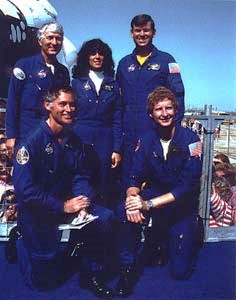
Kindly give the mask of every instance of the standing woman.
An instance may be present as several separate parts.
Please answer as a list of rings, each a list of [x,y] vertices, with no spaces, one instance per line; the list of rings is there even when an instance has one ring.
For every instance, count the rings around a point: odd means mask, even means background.
[[[114,78],[114,63],[110,47],[99,39],[93,39],[84,43],[77,55],[77,63],[73,69],[73,78],[72,85],[77,94],[78,104],[77,120],[74,129],[76,134],[82,139],[83,143],[92,145],[96,153],[95,161],[98,169],[94,177],[94,182],[97,188],[98,196],[98,202],[105,206],[114,207],[112,191],[114,186],[114,169],[117,170],[121,160],[121,155],[120,155],[122,139],[121,120],[121,100],[118,85]]]

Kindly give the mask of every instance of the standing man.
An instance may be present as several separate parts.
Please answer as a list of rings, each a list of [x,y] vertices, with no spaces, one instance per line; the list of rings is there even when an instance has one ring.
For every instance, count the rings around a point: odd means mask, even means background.
[[[127,180],[133,153],[137,144],[139,137],[153,126],[153,121],[148,115],[146,110],[147,98],[148,94],[159,86],[164,86],[168,88],[177,96],[178,108],[177,120],[180,122],[184,114],[184,88],[180,73],[180,69],[174,58],[169,54],[159,50],[151,43],[156,32],[154,21],[149,15],[142,14],[134,17],[131,22],[131,34],[136,46],[132,54],[125,56],[119,63],[117,73],[117,79],[120,86],[123,99],[123,118],[124,140],[124,150],[122,164],[122,174],[123,190],[127,189]]]
[[[15,143],[29,135],[29,132],[37,126],[44,114],[43,103],[43,97],[48,89],[49,88],[54,85],[69,84],[69,73],[66,67],[58,62],[56,56],[60,51],[62,47],[64,33],[62,26],[57,23],[46,23],[37,32],[38,43],[41,49],[40,54],[30,57],[20,59],[14,67],[10,82],[8,96],[6,111],[6,124],[7,146],[10,152],[13,153]]]
[[[16,155],[14,163],[14,170],[13,179],[18,202],[18,225],[22,238],[17,240],[17,253],[19,264],[25,281],[28,286],[41,290],[52,288],[62,281],[69,267],[68,260],[66,253],[67,249],[62,249],[61,234],[57,225],[68,222],[78,215],[82,220],[88,215],[88,211],[99,218],[81,230],[74,230],[72,239],[76,242],[83,235],[86,246],[87,263],[82,272],[81,286],[91,290],[96,296],[108,299],[112,297],[111,290],[103,283],[103,274],[104,244],[109,237],[113,215],[111,211],[100,206],[93,205],[94,192],[90,184],[90,170],[85,166],[89,165],[86,149],[79,139],[67,126],[72,124],[76,108],[75,94],[70,86],[51,88],[45,97],[44,106],[49,115],[47,120],[42,120],[40,124],[32,134],[16,146]]]

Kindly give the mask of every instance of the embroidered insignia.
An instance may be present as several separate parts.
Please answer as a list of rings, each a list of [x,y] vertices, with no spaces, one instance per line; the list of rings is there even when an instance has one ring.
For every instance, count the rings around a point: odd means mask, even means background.
[[[158,156],[158,154],[154,151],[153,150],[153,155],[156,159]]]
[[[108,91],[112,91],[114,88],[114,86],[112,85],[105,85],[104,88],[104,90]]]
[[[196,158],[196,156],[200,157],[202,153],[202,143],[201,141],[197,141],[199,142],[192,143],[188,145],[190,153],[190,156],[195,156]]]
[[[136,146],[135,151],[136,153],[140,148],[141,142],[139,138]]]
[[[137,67],[133,64],[128,67],[128,72],[133,72],[136,68]]]
[[[178,64],[176,63],[170,63],[168,64],[169,70],[169,72],[172,73],[180,73],[180,68]]]
[[[84,89],[87,90],[91,90],[91,87],[89,83],[87,81],[84,85]]]
[[[148,64],[147,66],[147,70],[151,70],[158,71],[160,69],[160,65],[156,63],[152,64]]]
[[[48,143],[46,146],[45,151],[48,155],[52,154],[53,152],[53,147],[51,143]]]
[[[20,80],[23,80],[27,77],[26,76],[23,70],[17,67],[16,66],[13,70],[13,73],[16,78]]]
[[[17,163],[21,165],[26,165],[24,164],[28,163],[29,159],[29,153],[27,149],[23,146],[24,147],[21,147],[18,151],[16,155],[16,159]]]
[[[39,78],[45,78],[46,76],[46,72],[43,68],[42,70],[40,70],[37,74]]]

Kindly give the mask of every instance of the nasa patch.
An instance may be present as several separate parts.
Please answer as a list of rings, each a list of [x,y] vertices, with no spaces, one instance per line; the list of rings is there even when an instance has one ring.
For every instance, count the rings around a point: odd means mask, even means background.
[[[48,143],[46,146],[45,151],[48,155],[52,154],[53,152],[53,147],[51,143]]]
[[[128,72],[133,72],[136,68],[137,67],[133,64],[131,64],[128,68]]]
[[[17,67],[16,66],[13,70],[13,73],[16,78],[20,80],[24,80],[26,78],[25,74],[23,70]]]
[[[41,69],[37,74],[39,78],[45,78],[46,76],[46,71],[43,69]]]
[[[23,146],[24,147],[21,147],[18,151],[16,155],[16,159],[17,163],[21,165],[26,165],[24,164],[28,163],[29,159],[29,153],[27,149]]]

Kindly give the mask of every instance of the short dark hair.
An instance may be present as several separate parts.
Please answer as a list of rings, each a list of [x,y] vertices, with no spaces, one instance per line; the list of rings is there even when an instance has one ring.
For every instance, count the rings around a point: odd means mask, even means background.
[[[85,77],[88,76],[90,68],[89,61],[89,56],[98,53],[104,56],[104,60],[103,64],[102,69],[104,72],[106,74],[113,77],[115,73],[114,67],[115,67],[114,61],[112,55],[112,51],[110,47],[100,39],[93,39],[88,41],[84,42],[82,46],[77,54],[77,62],[72,71],[73,75],[73,78]]]
[[[64,85],[60,86],[54,86],[50,87],[44,97],[44,101],[51,102],[52,102],[57,99],[62,92],[71,94],[75,100],[76,98],[76,94],[73,88],[69,85]]]
[[[172,105],[173,105],[175,110],[177,110],[178,104],[175,96],[173,92],[170,90],[162,86],[161,86],[157,88],[152,92],[148,95],[147,108],[148,113],[151,114],[152,114],[154,106],[159,102],[165,100],[163,99],[167,98],[172,101]]]
[[[136,16],[131,20],[131,28],[133,28],[135,26],[143,26],[147,24],[149,22],[151,22],[151,27],[154,31],[155,29],[155,24],[153,20],[150,15],[145,14],[141,14]]]

